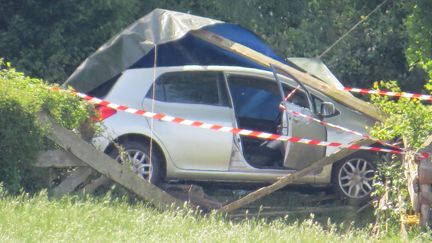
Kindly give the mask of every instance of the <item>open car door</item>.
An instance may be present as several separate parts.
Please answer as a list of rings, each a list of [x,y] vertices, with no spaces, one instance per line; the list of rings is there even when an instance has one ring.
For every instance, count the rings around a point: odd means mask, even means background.
[[[314,121],[294,115],[293,112],[297,112],[319,119],[318,113],[315,109],[312,97],[304,85],[299,82],[297,88],[292,87],[281,83],[279,75],[276,68],[273,67],[274,76],[278,83],[282,99],[281,108],[283,107],[282,114],[282,126],[281,133],[288,136],[323,141],[327,141],[327,131],[326,127]],[[326,147],[322,146],[312,145],[290,142],[285,142],[284,167],[292,169],[302,169],[326,156]],[[293,77],[287,76],[291,78],[295,80]]]
[[[283,119],[288,119],[287,123],[288,125],[286,136],[327,141],[327,132],[325,127],[316,122],[293,115],[290,111],[295,111],[309,116],[316,117],[308,108],[301,107],[289,101],[285,102],[286,111],[284,111],[286,114]],[[302,143],[285,142],[285,147],[284,166],[288,168],[297,169],[302,169],[326,156],[326,147],[322,146],[302,144]]]

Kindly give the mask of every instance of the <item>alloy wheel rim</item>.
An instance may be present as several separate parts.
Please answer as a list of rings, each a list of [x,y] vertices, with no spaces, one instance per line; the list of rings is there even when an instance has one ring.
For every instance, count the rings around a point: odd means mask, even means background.
[[[148,155],[142,151],[135,149],[130,149],[126,150],[121,154],[117,156],[116,161],[122,164],[126,164],[125,163],[129,164],[133,172],[137,174],[146,180],[149,181],[151,177],[153,171],[153,167],[152,166]]]
[[[368,195],[372,192],[373,188],[372,184],[374,177],[374,168],[370,162],[365,159],[361,158],[354,158],[349,160],[344,163],[339,171],[338,178],[339,187],[340,187],[344,194],[351,198],[362,198]]]

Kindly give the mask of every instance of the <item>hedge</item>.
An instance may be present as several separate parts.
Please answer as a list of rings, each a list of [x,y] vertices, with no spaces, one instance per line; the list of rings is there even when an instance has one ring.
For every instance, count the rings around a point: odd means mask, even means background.
[[[44,136],[49,130],[46,126],[38,121],[38,113],[44,111],[51,115],[56,121],[66,128],[78,131],[81,126],[91,124],[89,117],[93,114],[94,110],[91,106],[78,98],[66,92],[52,91],[48,83],[36,78],[29,77],[15,70],[10,63],[6,63],[0,58],[0,177],[0,181],[3,185],[5,189],[12,193],[18,192],[22,189],[29,192],[33,192],[46,186],[46,178],[47,174],[46,169],[37,169],[31,166],[35,161],[39,152],[56,146]]]

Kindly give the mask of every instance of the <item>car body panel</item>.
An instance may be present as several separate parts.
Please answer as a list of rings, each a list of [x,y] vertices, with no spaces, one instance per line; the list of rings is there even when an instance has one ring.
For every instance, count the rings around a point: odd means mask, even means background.
[[[176,167],[183,169],[198,170],[214,170],[227,171],[229,166],[233,143],[233,134],[225,132],[217,132],[213,130],[181,125],[174,123],[158,120],[153,120],[153,130],[158,136],[163,143]],[[186,118],[193,121],[205,122],[211,124],[217,124],[229,127],[233,126],[232,110],[228,107],[193,104],[169,103],[156,101],[146,98],[143,103],[143,108],[147,110],[153,106],[153,112],[168,114],[175,117]]]
[[[302,169],[326,156],[326,147],[322,146],[313,146],[300,143],[289,142],[285,142],[286,146],[284,161],[284,165],[289,168],[297,169]],[[327,132],[326,127],[314,121],[296,116],[286,110],[286,117],[288,117],[288,136],[301,138],[312,139],[323,141],[327,141]],[[309,109],[287,102],[284,104],[289,110],[298,112],[313,117],[317,118]]]

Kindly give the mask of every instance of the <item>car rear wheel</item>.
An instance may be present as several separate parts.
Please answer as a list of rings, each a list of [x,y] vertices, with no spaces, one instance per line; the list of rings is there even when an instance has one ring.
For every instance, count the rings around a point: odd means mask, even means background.
[[[153,150],[150,156],[150,148],[149,144],[141,142],[131,141],[126,141],[119,145],[122,147],[122,152],[121,154],[117,148],[113,149],[109,154],[113,159],[122,164],[129,164],[132,170],[133,171],[146,180],[154,184],[161,182],[162,178],[161,160],[158,154]]]
[[[350,205],[359,205],[365,203],[370,199],[370,195],[373,190],[373,184],[376,168],[373,162],[374,162],[375,158],[369,154],[363,153],[359,153],[348,157],[336,163],[332,175],[332,182],[335,193]]]

